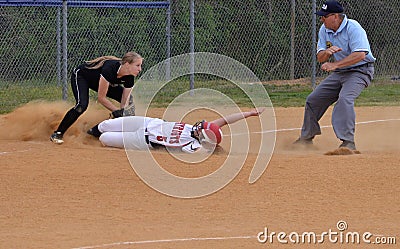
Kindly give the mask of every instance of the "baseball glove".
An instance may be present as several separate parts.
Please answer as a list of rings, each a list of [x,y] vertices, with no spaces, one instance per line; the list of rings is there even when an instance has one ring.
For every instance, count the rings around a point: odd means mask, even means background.
[[[120,108],[122,109],[116,110],[110,113],[110,119],[116,118],[124,116],[124,108]]]
[[[131,104],[125,107],[124,110],[124,116],[135,116],[135,107],[134,103],[131,103]]]

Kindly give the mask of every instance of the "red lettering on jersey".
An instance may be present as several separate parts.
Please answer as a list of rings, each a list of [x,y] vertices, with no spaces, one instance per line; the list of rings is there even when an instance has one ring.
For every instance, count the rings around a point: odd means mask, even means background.
[[[169,140],[169,144],[175,144],[180,143],[180,137],[184,129],[185,125],[184,123],[175,123],[175,124],[171,132],[171,134]]]
[[[182,131],[184,129],[185,123],[175,123],[175,124],[173,128],[174,131],[176,129]]]
[[[167,141],[167,137],[163,136],[158,136],[156,137],[157,141],[165,141],[163,142]]]
[[[180,136],[182,132],[183,131],[176,130],[172,130],[171,132],[171,136]]]
[[[169,140],[169,144],[179,144],[179,138],[177,139],[171,139]]]

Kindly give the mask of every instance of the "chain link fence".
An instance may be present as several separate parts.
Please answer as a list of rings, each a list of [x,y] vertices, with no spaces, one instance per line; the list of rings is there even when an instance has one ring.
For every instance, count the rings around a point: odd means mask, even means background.
[[[143,69],[145,71],[168,57],[189,53],[191,48],[190,1],[173,0],[163,2],[141,1],[132,3],[146,3],[140,8],[133,8],[122,5],[92,6],[96,1],[68,1],[67,44],[68,79],[62,79],[62,23],[63,17],[62,0],[40,1],[54,4],[29,6],[25,5],[10,6],[10,3],[30,3],[39,1],[0,0],[0,70],[1,112],[10,107],[37,98],[32,92],[38,91],[44,96],[53,94],[54,99],[61,99],[62,81],[66,81],[69,87],[69,74],[73,68],[84,61],[103,55],[113,55],[121,57],[126,51],[136,51],[145,58]],[[246,65],[263,81],[274,81],[298,79],[305,79],[311,84],[312,78],[327,75],[320,71],[315,61],[316,34],[321,24],[314,14],[315,8],[319,9],[323,1],[317,0],[268,0],[264,1],[254,0],[241,1],[233,0],[216,1],[210,0],[194,0],[194,51],[216,53],[228,56]],[[399,77],[400,54],[398,47],[398,38],[400,31],[400,0],[342,0],[347,17],[358,20],[367,32],[376,61],[376,79]],[[12,98],[5,98],[12,88],[20,86],[23,91]],[[161,7],[149,7],[151,3],[165,4]],[[52,91],[46,92],[50,88],[56,88],[59,94],[54,95]],[[14,103],[13,98],[19,98]]]
[[[207,51],[227,55],[245,64],[263,81],[296,79],[303,78],[319,77],[327,75],[319,69],[319,64],[314,67],[317,71],[313,72],[317,34],[322,23],[313,13],[321,8],[323,0],[289,0],[285,1],[277,0],[260,1],[256,0],[240,1],[233,0],[221,1],[196,0],[195,43],[196,51]],[[400,74],[400,52],[397,48],[400,31],[400,0],[341,0],[348,18],[357,20],[367,32],[373,54],[377,58],[376,67],[376,78],[391,78]],[[185,13],[188,13],[187,3],[176,3],[180,4],[178,16],[173,14],[173,18],[181,18],[182,9],[186,6]],[[175,6],[174,11],[178,11]]]
[[[14,106],[28,102],[33,99],[42,98],[56,100],[64,99],[68,96],[72,98],[71,94],[66,94],[70,87],[69,79],[72,69],[83,62],[104,55],[113,55],[121,58],[127,51],[136,51],[145,58],[144,67],[148,68],[165,59],[167,51],[166,34],[168,8],[169,2],[162,2],[142,1],[138,2],[120,1],[116,2],[104,1],[66,1],[58,0],[36,1],[0,0],[0,69],[0,88],[2,100],[0,104],[2,113]],[[17,92],[17,96],[11,96],[7,94]],[[63,48],[65,38],[66,49]],[[69,65],[66,69],[63,64]],[[68,35],[64,36],[65,30]]]

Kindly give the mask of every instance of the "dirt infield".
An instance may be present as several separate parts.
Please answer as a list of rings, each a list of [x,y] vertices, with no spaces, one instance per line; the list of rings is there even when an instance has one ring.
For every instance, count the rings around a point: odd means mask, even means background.
[[[87,136],[84,131],[107,115],[104,110],[91,106],[88,111],[67,133],[64,145],[58,146],[48,141],[49,136],[68,107],[61,103],[32,103],[0,118],[0,223],[0,248],[175,248],[287,248],[296,238],[296,234],[315,233],[320,243],[299,242],[293,248],[397,248],[400,241],[400,150],[400,107],[357,107],[356,145],[361,154],[334,156],[323,155],[340,145],[330,126],[330,112],[322,118],[323,135],[316,138],[314,149],[296,149],[291,144],[297,138],[302,121],[303,108],[275,108],[277,127],[277,140],[273,155],[267,169],[255,184],[248,184],[249,175],[257,154],[249,154],[243,168],[235,179],[220,191],[205,197],[190,199],[173,198],[162,194],[149,187],[135,174],[123,150],[102,147],[98,141]],[[165,163],[169,172],[186,177],[198,177],[214,171],[217,164],[226,159],[227,153],[218,153],[208,160],[196,165],[176,165],[166,152],[155,152],[154,156]],[[360,243],[344,243],[348,232],[360,234]],[[248,121],[251,133],[259,130],[251,117]],[[339,221],[346,222],[347,227],[340,231],[337,226]],[[258,241],[264,239],[266,227],[270,236],[265,244]],[[278,241],[277,233],[284,232],[287,236]],[[371,244],[362,238],[368,232],[374,235],[367,237]],[[378,239],[392,245],[377,245]],[[163,110],[153,110],[155,116]],[[331,236],[319,236],[332,231]],[[394,246],[393,238],[397,239]]]

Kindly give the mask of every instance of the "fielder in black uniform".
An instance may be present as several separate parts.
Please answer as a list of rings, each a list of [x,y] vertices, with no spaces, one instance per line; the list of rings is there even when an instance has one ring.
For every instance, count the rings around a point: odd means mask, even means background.
[[[63,119],[55,132],[51,135],[50,140],[57,144],[63,144],[63,135],[72,124],[78,119],[80,115],[86,111],[89,103],[89,88],[98,92],[98,102],[111,111],[112,117],[122,117],[124,109],[129,103],[130,96],[134,82],[134,77],[140,73],[143,59],[139,54],[132,52],[128,52],[121,59],[113,56],[104,56],[88,61],[74,69],[71,78],[71,87],[76,101],[76,105],[66,113]],[[120,106],[116,107],[107,97],[120,102]]]

